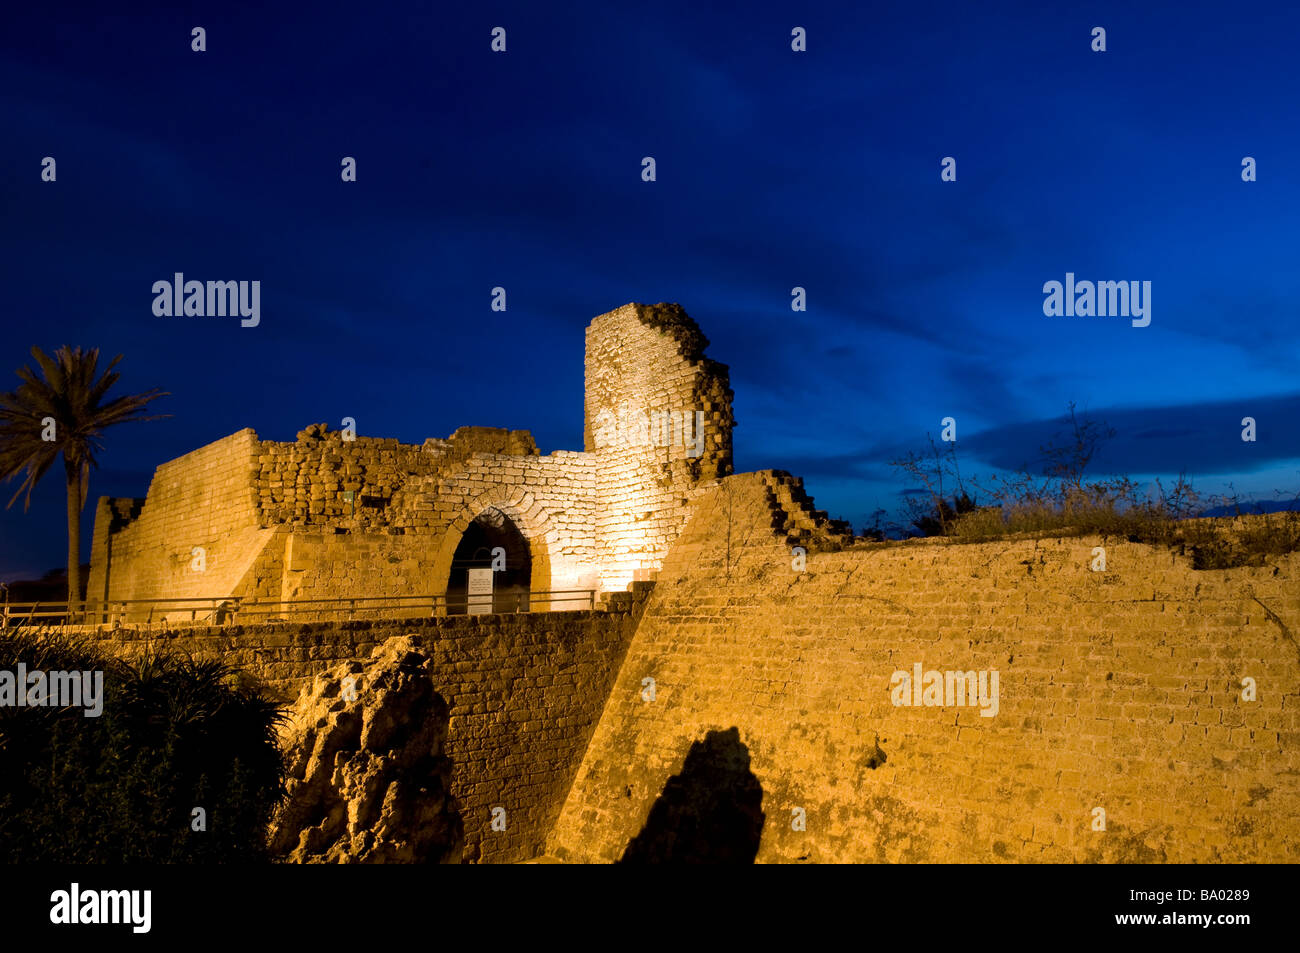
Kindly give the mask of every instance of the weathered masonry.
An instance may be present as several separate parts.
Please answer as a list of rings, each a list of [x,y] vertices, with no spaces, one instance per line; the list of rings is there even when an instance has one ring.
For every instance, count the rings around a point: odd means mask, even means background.
[[[465,593],[468,567],[491,565],[490,553],[505,551],[505,570],[494,575],[498,591],[517,596],[569,590],[619,591],[658,570],[696,495],[732,471],[732,398],[727,367],[704,357],[707,338],[679,305],[628,305],[593,319],[586,332],[584,450],[541,454],[528,431],[469,426],[419,446],[307,427],[294,443],[264,441],[248,428],[158,467],[145,499],[101,498],[97,507],[87,599],[91,601],[161,599],[236,599],[268,602]],[[531,598],[532,609],[550,608],[545,595]]]
[[[1191,555],[1129,541],[1093,537],[1011,538],[970,545],[940,538],[870,545],[813,507],[799,480],[781,471],[731,474],[731,395],[726,368],[703,357],[705,337],[677,305],[629,305],[595,319],[587,330],[585,450],[541,456],[528,432],[469,427],[418,447],[307,428],[296,443],[262,442],[248,429],[159,467],[145,500],[100,500],[95,529],[90,599],[233,597],[271,601],[452,592],[493,548],[505,553],[502,586],[526,594],[534,608],[562,608],[541,593],[582,587],[609,593],[599,611],[445,618],[280,622],[252,625],[86,627],[107,646],[126,653],[159,641],[250,670],[286,699],[332,665],[361,660],[392,635],[410,639],[429,655],[450,712],[447,749],[466,832],[466,860],[857,862],[1297,862],[1300,848],[1300,552],[1256,566],[1199,571]],[[996,716],[959,703],[897,705],[891,675],[914,668],[1000,675]],[[512,818],[505,832],[489,825],[497,805]],[[1095,545],[1110,549],[1105,570],[1091,569]]]
[[[1113,538],[1020,538],[971,545],[936,539],[835,550],[798,504],[799,486],[772,473],[734,474],[699,500],[660,571],[546,848],[554,857],[577,862],[704,857],[765,862],[1296,863],[1300,850],[1300,552],[1278,557],[1265,566],[1196,571],[1190,555]],[[995,718],[961,706],[897,706],[891,696],[891,674],[914,666],[1000,671],[1000,706]],[[792,521],[809,553],[804,572],[791,568],[791,533],[771,528]],[[1090,570],[1096,545],[1108,548],[1107,570]],[[1242,692],[1247,676],[1258,686],[1257,696]],[[652,703],[644,692],[647,677],[656,685]]]

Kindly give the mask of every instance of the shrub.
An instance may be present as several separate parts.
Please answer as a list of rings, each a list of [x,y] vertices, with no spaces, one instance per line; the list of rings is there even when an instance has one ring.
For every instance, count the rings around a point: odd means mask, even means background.
[[[103,714],[87,718],[82,708],[0,707],[0,848],[10,863],[186,863],[259,861],[265,858],[264,833],[271,811],[283,795],[283,768],[276,735],[284,710],[256,687],[236,686],[232,669],[222,663],[154,653],[129,661],[108,657],[77,637],[20,630],[0,630],[0,670],[15,671],[21,661],[29,671],[103,671]],[[206,831],[192,831],[192,810],[205,809]]]
[[[893,462],[921,492],[908,500],[912,524],[922,536],[948,536],[960,541],[978,542],[1020,534],[1101,535],[1166,546],[1191,554],[1194,568],[1213,569],[1262,564],[1267,558],[1300,550],[1300,514],[1295,508],[1251,516],[1233,521],[1192,518],[1214,504],[1234,503],[1238,517],[1243,515],[1237,501],[1204,498],[1183,475],[1168,488],[1158,479],[1149,493],[1129,477],[1085,480],[1085,471],[1101,446],[1115,431],[1101,423],[1078,418],[1072,403],[1067,420],[1072,430],[1065,441],[1041,447],[1041,475],[1032,474],[1027,466],[1012,474],[995,476],[986,484],[968,480],[973,492],[966,491],[953,445],[941,452],[931,438],[931,452],[925,455],[913,453]],[[945,485],[958,487],[956,494],[945,494]]]

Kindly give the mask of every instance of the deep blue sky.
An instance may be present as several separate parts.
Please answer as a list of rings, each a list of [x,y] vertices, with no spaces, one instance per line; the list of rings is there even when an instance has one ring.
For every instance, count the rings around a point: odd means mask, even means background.
[[[359,432],[417,443],[467,424],[531,429],[543,451],[582,448],[583,329],[591,317],[629,301],[680,301],[711,338],[710,355],[732,367],[737,470],[779,467],[803,476],[820,506],[861,526],[876,507],[895,509],[906,486],[886,463],[953,416],[969,467],[1030,460],[1072,399],[1121,431],[1102,466],[1144,478],[1187,470],[1207,492],[1227,485],[1265,498],[1300,487],[1300,396],[1295,231],[1300,220],[1300,76],[1294,52],[1300,14],[1291,4],[894,4],[741,4],[454,5],[314,4],[282,13],[192,3],[142,14],[25,3],[0,25],[0,202],[4,307],[0,387],[11,389],[31,345],[81,344],[124,355],[122,391],[164,387],[167,421],[118,427],[93,479],[84,536],[98,495],[144,495],[155,465],[248,425],[264,438],[289,439],[307,423],[356,417]],[[56,471],[40,486],[31,509],[0,512],[0,579],[39,573],[64,561],[63,485]],[[178,270],[189,278],[262,280],[262,325],[245,330],[235,318],[154,317],[150,285]],[[1044,317],[1042,284],[1070,271],[1080,278],[1153,281],[1152,320]],[[339,181],[343,155],[358,158],[358,183]],[[1243,415],[1259,419],[1258,443],[1239,440]],[[790,51],[791,27],[808,29],[808,53]],[[507,287],[509,311],[488,310],[494,285]],[[958,181],[940,182],[940,158],[956,156]],[[791,312],[790,288],[807,288],[809,311]],[[206,27],[208,52],[190,51],[190,28]],[[507,53],[489,51],[492,27],[507,28]],[[40,182],[40,160],[56,157],[58,182]],[[658,182],[641,182],[641,157],[657,159]],[[1245,155],[1257,158],[1259,182],[1240,181]],[[1108,52],[1090,50],[1090,30],[1106,27]]]

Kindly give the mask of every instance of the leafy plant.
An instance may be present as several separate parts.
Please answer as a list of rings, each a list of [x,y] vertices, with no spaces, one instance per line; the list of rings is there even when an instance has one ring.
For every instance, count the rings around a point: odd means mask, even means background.
[[[276,731],[285,716],[281,706],[256,687],[236,686],[232,669],[223,663],[152,652],[128,661],[104,656],[87,641],[59,634],[9,630],[0,632],[0,670],[14,671],[20,661],[30,670],[103,672],[103,709],[99,717],[86,717],[83,708],[0,707],[0,843],[9,862],[112,863],[185,863],[255,861],[265,858],[264,831],[272,810],[283,794],[284,771]],[[204,809],[206,830],[193,830],[194,808]]]

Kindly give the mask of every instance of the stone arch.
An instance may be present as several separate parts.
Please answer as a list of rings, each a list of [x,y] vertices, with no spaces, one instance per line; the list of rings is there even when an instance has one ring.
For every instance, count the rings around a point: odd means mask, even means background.
[[[551,590],[552,577],[548,535],[553,524],[545,510],[529,491],[520,489],[498,488],[480,494],[463,507],[448,526],[433,562],[432,575],[435,585],[445,588],[451,572],[453,558],[463,535],[469,526],[481,513],[490,508],[498,510],[512,521],[529,546],[531,561],[530,589],[534,594]],[[532,601],[533,611],[548,611],[551,605],[544,599]]]

